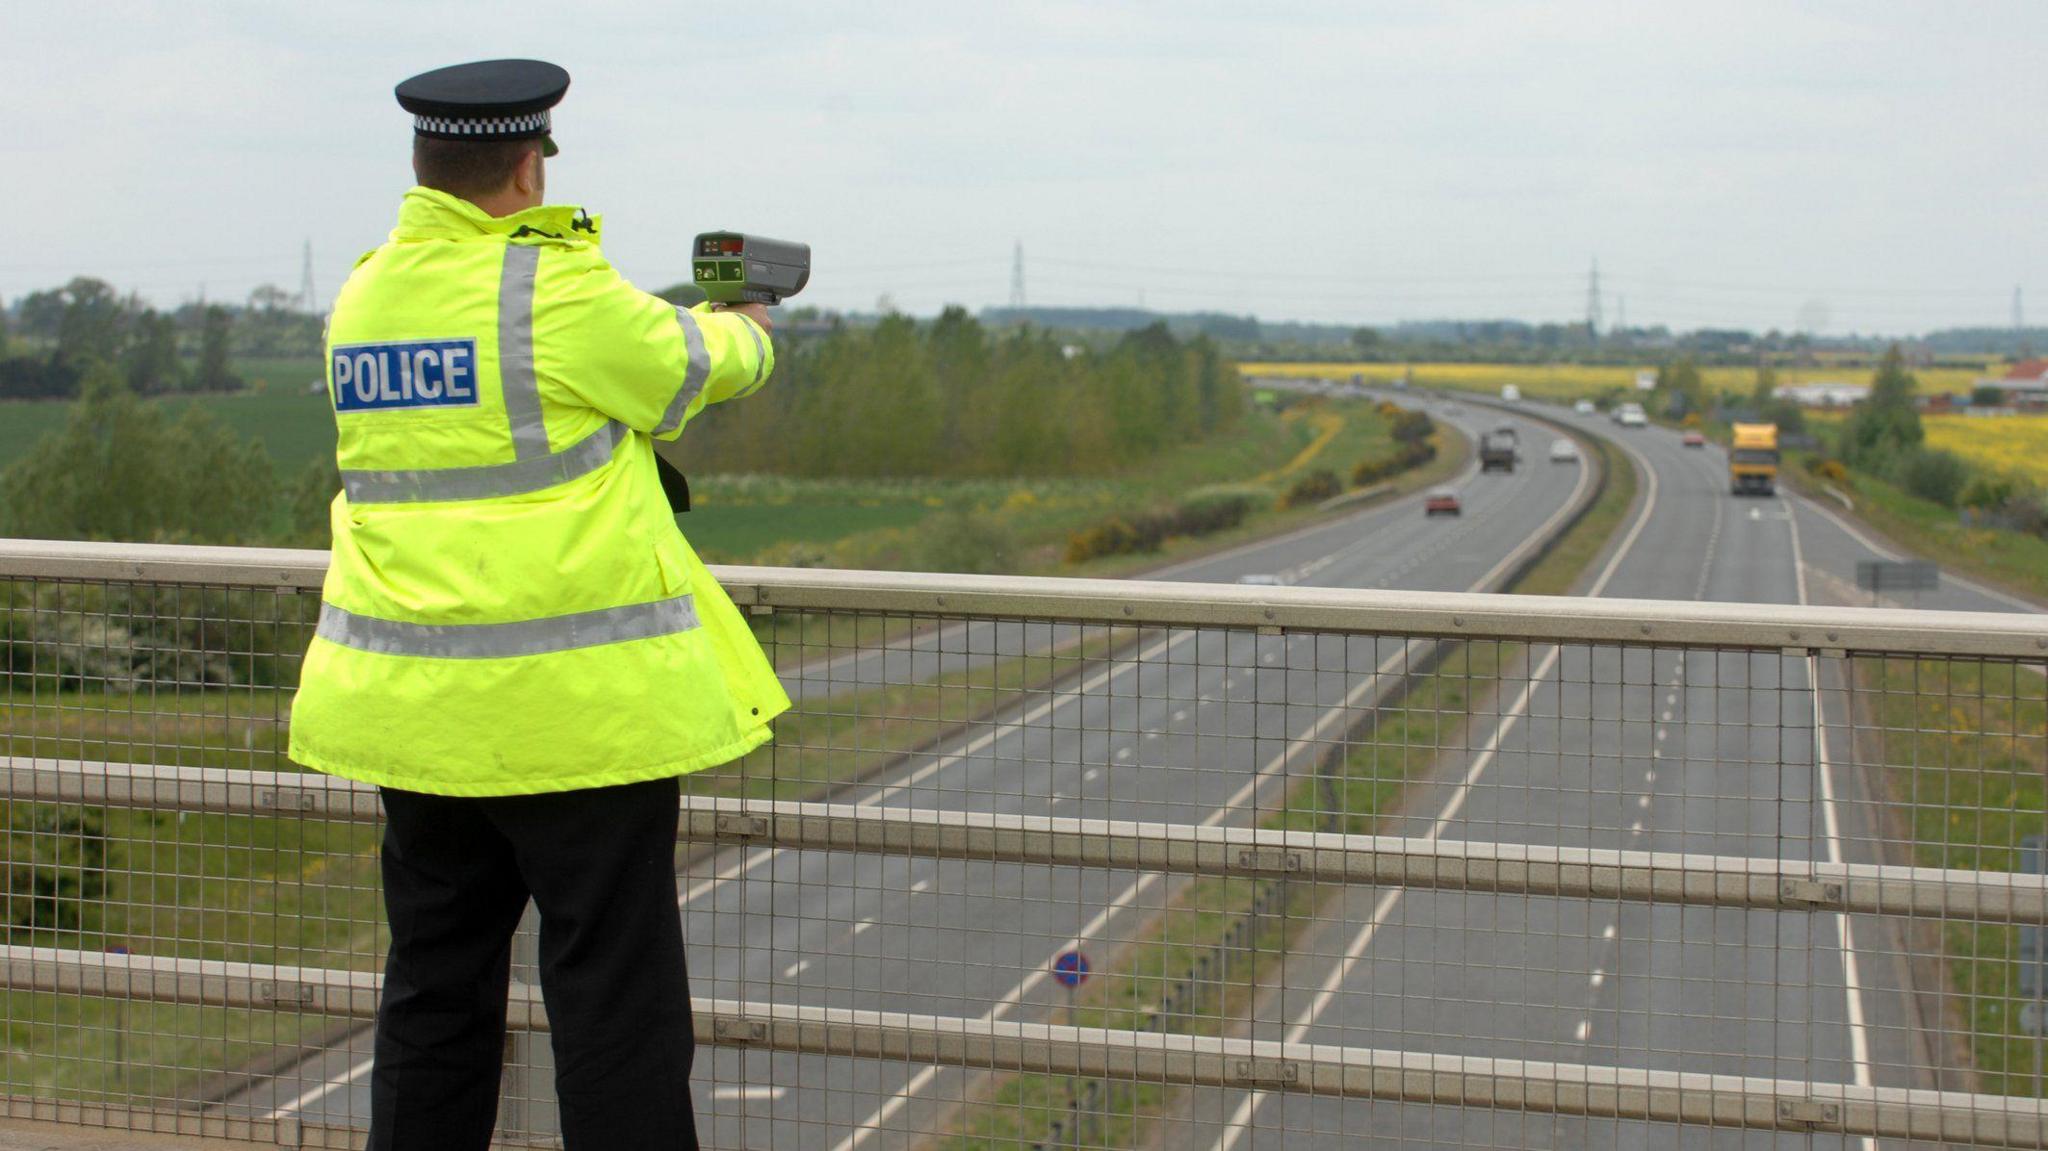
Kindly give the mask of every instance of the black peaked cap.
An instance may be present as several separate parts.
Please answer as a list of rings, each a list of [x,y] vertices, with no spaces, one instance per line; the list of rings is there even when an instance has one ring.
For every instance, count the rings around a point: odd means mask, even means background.
[[[548,135],[547,111],[561,101],[571,80],[567,71],[556,65],[539,60],[508,59],[475,62],[441,68],[406,79],[394,91],[400,107],[416,116],[416,131],[423,135],[459,139],[517,139]]]

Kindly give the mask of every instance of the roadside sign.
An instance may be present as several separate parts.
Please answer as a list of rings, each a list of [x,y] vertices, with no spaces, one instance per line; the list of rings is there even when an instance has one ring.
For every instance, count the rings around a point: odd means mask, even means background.
[[[1053,967],[1055,981],[1072,991],[1088,977],[1090,966],[1086,956],[1078,950],[1070,950],[1062,953],[1055,959]]]
[[[1857,584],[1859,589],[1879,593],[1890,591],[1929,591],[1939,588],[1939,567],[1931,561],[1858,561],[1857,566]]]

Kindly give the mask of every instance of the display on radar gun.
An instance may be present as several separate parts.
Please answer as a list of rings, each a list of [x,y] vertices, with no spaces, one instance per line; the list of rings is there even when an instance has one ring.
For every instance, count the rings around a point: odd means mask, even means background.
[[[810,275],[810,245],[741,233],[724,231],[698,234],[693,247],[693,280],[713,304],[754,303],[773,305],[803,290]]]

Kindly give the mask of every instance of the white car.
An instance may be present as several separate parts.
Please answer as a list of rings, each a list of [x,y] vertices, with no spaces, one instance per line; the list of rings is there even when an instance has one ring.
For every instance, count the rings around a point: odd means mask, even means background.
[[[1615,411],[1613,419],[1616,424],[1625,427],[1646,427],[1648,423],[1646,414],[1640,404],[1633,403],[1627,403],[1619,406]]]
[[[1285,586],[1285,581],[1277,575],[1262,573],[1244,574],[1237,578],[1236,584],[1249,586],[1272,587]]]
[[[1581,399],[1576,402],[1573,409],[1577,414],[1584,415],[1590,415],[1595,413],[1597,409],[1593,401],[1585,399]]]
[[[1578,449],[1574,442],[1568,439],[1560,438],[1553,441],[1549,450],[1549,457],[1552,463],[1573,463],[1578,461],[1580,457]]]

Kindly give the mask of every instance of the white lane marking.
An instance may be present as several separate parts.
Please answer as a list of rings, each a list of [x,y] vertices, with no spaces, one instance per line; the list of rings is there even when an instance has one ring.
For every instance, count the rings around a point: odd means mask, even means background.
[[[1633,821],[1629,829],[1631,833],[1638,834],[1642,833],[1644,829],[1644,824],[1641,819]]]
[[[1158,739],[1161,733],[1156,730],[1146,730],[1143,734],[1143,739],[1148,741]]]
[[[1780,496],[1788,505],[1788,518],[1792,517],[1792,503],[1804,508],[1828,520],[1871,553],[1882,559],[1897,560],[1901,558],[1898,553],[1875,542],[1854,526],[1826,507],[1813,501],[1789,495]],[[2030,613],[2039,613],[2041,609],[2039,605],[1968,578],[1943,569],[1941,576],[1942,581],[1952,583],[1978,594]],[[1803,595],[1804,564],[1799,568]]]
[[[1674,691],[1667,694],[1666,699],[1667,705],[1675,705],[1678,701],[1678,693]]]
[[[1859,1087],[1871,1086],[1870,1054],[1858,957],[1854,949],[1853,928],[1846,913],[1835,915],[1837,943],[1843,961],[1846,1022],[1849,1032],[1853,1082]],[[1812,701],[1813,753],[1821,794],[1824,833],[1829,863],[1844,862],[1822,701],[1818,657],[1809,653],[1806,662]],[[1809,603],[1802,547],[1795,516],[1788,516],[1799,604]],[[1867,1136],[1860,1141],[1865,1151],[1876,1151],[1875,1139]]]
[[[1656,779],[1656,772],[1653,768],[1646,771],[1646,782],[1654,783]]]
[[[1129,661],[1117,661],[1092,675],[1075,690],[1054,695],[1017,720],[990,728],[959,750],[938,757],[901,780],[861,799],[855,807],[871,808],[936,774],[971,758],[1007,736],[1020,732],[1061,708],[1084,701],[1097,688],[1190,640],[1195,632],[1182,629],[1144,649]],[[694,885],[678,898],[678,906],[686,906],[727,882],[744,875],[782,854],[783,848],[758,849],[713,876]]]
[[[1369,918],[1314,997],[1286,1034],[1284,1042],[1299,1043],[1362,957],[1405,889],[1396,887],[1382,894]],[[1431,841],[1462,805],[1479,772],[1493,759],[1502,738],[1525,715],[1532,691],[1555,664],[1561,649],[1554,646],[1523,688],[1514,705],[1503,715],[1461,785],[1455,790],[1426,842]],[[1659,484],[1654,466],[1631,445],[1613,441],[1638,462],[1646,479],[1644,504],[1636,520],[1587,593],[1588,598],[1600,597],[1648,524],[1657,504]],[[1213,1146],[1211,1151],[1232,1151],[1269,1093],[1256,1090],[1246,1093]],[[1590,469],[1581,469],[1581,484],[1590,477]],[[1612,926],[1605,937],[1612,938]],[[848,1151],[845,1145],[834,1151]]]
[[[1048,806],[1056,805],[1063,802],[1069,801],[1072,797],[1065,792],[1054,790],[1050,796]]]
[[[291,1102],[268,1113],[264,1118],[269,1121],[281,1120],[302,1112],[335,1091],[354,1083],[370,1072],[374,1065],[374,1057],[366,1058],[353,1066],[342,1078],[328,1081],[305,1091]]]
[[[1083,782],[1092,782],[1099,778],[1102,769],[1091,767],[1084,772],[1083,778]]]
[[[1350,690],[1339,704],[1318,716],[1301,738],[1285,742],[1277,755],[1220,807],[1203,820],[1200,827],[1211,827],[1244,810],[1244,805],[1274,772],[1283,772],[1298,746],[1319,747],[1322,730],[1332,719],[1345,717],[1388,671],[1409,658],[1415,641],[1409,641]],[[1072,938],[1060,947],[980,1017],[982,1022],[994,1021],[1048,977],[1054,957],[1066,950],[1078,948],[1133,899],[1151,886],[1163,873],[1149,871],[1123,891]],[[879,1130],[943,1069],[929,1064],[836,1144],[831,1151],[853,1151]],[[1466,591],[1475,592],[1483,590],[1525,552],[1541,543],[1572,509],[1590,485],[1590,469],[1582,469],[1572,494],[1549,518]],[[1594,585],[1591,595],[1598,595],[1642,531],[1656,502],[1656,479],[1652,469],[1644,512]],[[1476,776],[1493,753],[1489,750],[1447,807],[1441,823],[1453,817]],[[1526,710],[1530,692],[1556,661],[1560,649],[1552,647],[1536,676],[1524,687],[1518,706]],[[1515,714],[1496,727],[1489,746],[1494,749],[1520,716]],[[1239,1109],[1246,1119],[1264,1093],[1254,1092]],[[1389,909],[1404,889],[1394,888],[1382,896],[1382,906]],[[1226,1149],[1242,1131],[1242,1119],[1226,1132]],[[1261,662],[1272,662],[1273,656],[1267,652]],[[1361,953],[1370,936],[1357,945]],[[1341,969],[1348,972],[1355,958]]]
[[[810,960],[804,959],[791,965],[782,972],[782,979],[795,979],[810,967]]]
[[[1670,708],[1666,708],[1659,715],[1660,722],[1668,722],[1672,719],[1673,712]]]
[[[1133,753],[1129,747],[1124,747],[1117,750],[1114,757],[1118,762],[1128,761],[1131,757]]]
[[[1606,972],[1601,968],[1596,967],[1593,971],[1591,977],[1591,987],[1597,988],[1603,985],[1606,979]]]
[[[1617,925],[1610,924],[1602,930],[1602,938],[1608,940],[1614,939],[1617,933]]]
[[[861,920],[852,927],[851,934],[856,937],[873,927],[876,924],[874,918],[867,918]]]
[[[918,893],[928,890],[932,882],[928,879],[921,879],[911,886],[910,891],[914,893]]]
[[[1722,534],[1724,517],[1723,512],[1725,500],[1715,499],[1713,506],[1713,520],[1705,551],[1704,561],[1692,598],[1697,601],[1705,599],[1713,570],[1719,542]]]
[[[1586,1040],[1590,1033],[1590,1020],[1582,1020],[1577,1026],[1575,1033],[1575,1039],[1582,1042]]]
[[[1646,809],[1650,807],[1651,803],[1651,795],[1645,794],[1638,797],[1637,807]]]
[[[779,1085],[736,1085],[714,1087],[710,1093],[710,1099],[720,1101],[739,1100],[737,1101],[779,1100],[786,1094],[787,1088]]]
[[[1668,733],[1666,729],[1659,727],[1655,734],[1655,740],[1660,743],[1666,740]]]
[[[1173,722],[1180,723],[1186,720],[1188,712],[1184,709],[1174,711],[1172,718]]]

